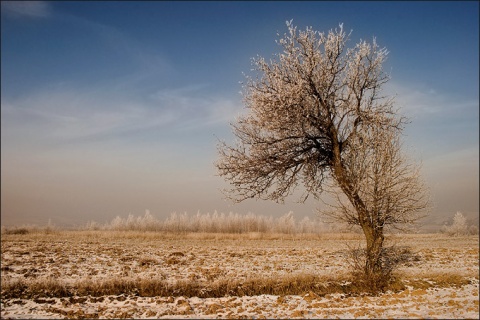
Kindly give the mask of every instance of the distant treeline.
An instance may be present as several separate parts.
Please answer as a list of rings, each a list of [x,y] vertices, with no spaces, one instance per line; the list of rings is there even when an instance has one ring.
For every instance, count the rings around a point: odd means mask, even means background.
[[[178,233],[213,233],[236,234],[254,233],[289,234],[354,233],[361,233],[361,228],[353,229],[345,224],[324,222],[318,217],[313,218],[305,217],[297,221],[291,211],[277,218],[271,216],[257,215],[253,213],[241,214],[230,212],[228,214],[215,212],[211,213],[198,213],[194,215],[171,213],[169,217],[163,220],[156,219],[147,209],[143,216],[137,216],[130,214],[125,218],[118,216],[111,221],[103,224],[91,221],[82,226],[66,229],[73,230],[94,230],[117,231],[148,231]],[[453,236],[474,235],[478,234],[478,228],[475,224],[469,223],[462,213],[457,212],[449,225],[445,225],[438,231]],[[1,226],[1,234],[53,233],[63,230],[50,222],[45,226],[37,226],[33,225],[8,227]]]
[[[181,232],[220,233],[249,233],[253,232],[268,233],[283,233],[287,234],[306,233],[320,233],[330,231],[340,231],[332,225],[321,222],[319,219],[312,219],[305,217],[299,221],[296,221],[291,211],[278,218],[268,217],[251,213],[241,214],[231,212],[227,214],[219,212],[190,215],[186,213],[181,214],[173,213],[164,221],[156,219],[147,209],[144,216],[136,216],[129,214],[127,218],[122,218],[118,216],[109,223],[100,224],[91,220],[84,228],[88,230],[140,231],[157,231],[172,232],[176,233]]]

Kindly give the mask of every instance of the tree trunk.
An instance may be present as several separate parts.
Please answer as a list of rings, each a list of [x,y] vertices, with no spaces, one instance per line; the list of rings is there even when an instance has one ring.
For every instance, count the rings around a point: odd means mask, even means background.
[[[340,144],[337,139],[333,139],[332,149],[333,153],[333,157],[332,159],[334,175],[341,188],[357,212],[358,217],[358,221],[363,230],[367,242],[366,259],[364,270],[365,279],[373,285],[376,285],[376,282],[382,274],[383,268],[381,261],[381,255],[384,239],[383,228],[375,224],[371,219],[368,211],[364,203],[358,194],[358,193],[352,190],[352,185],[346,175],[342,164],[341,155]],[[333,126],[330,128],[333,137],[337,137],[337,132]]]
[[[365,235],[367,244],[366,252],[365,271],[365,275],[368,280],[373,280],[377,279],[381,275],[383,271],[383,267],[381,261],[381,253],[383,245],[384,239],[383,228],[373,228],[370,226],[363,226],[363,230]]]

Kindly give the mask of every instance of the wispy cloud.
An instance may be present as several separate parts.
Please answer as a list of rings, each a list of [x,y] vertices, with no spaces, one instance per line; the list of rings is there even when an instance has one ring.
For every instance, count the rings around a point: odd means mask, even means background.
[[[462,150],[478,150],[479,114],[479,101],[468,97],[464,97],[452,92],[438,92],[433,88],[426,86],[412,85],[395,82],[391,82],[385,91],[389,95],[396,94],[396,106],[400,108],[400,113],[406,116],[411,122],[405,127],[405,140],[407,149],[415,158],[419,158],[433,170],[441,165],[435,159],[447,157],[454,160]]]
[[[167,131],[180,131],[200,129],[211,125],[227,125],[239,107],[232,100],[222,97],[206,96],[198,85],[182,88],[157,90],[146,99],[131,92],[113,96],[108,93],[112,90],[105,87],[105,90],[69,89],[48,90],[28,95],[13,101],[2,101],[2,131],[10,141],[14,138],[25,141],[34,140],[50,144],[82,142],[103,139],[118,139],[118,135],[126,135],[154,129],[158,132]]]
[[[23,98],[10,103],[2,103],[2,117],[5,121],[4,131],[19,138],[35,137],[35,141],[41,140],[45,143],[71,143],[82,140],[96,140],[107,137],[112,137],[116,135],[134,130],[139,130],[168,123],[173,121],[173,115],[168,112],[155,112],[141,105],[137,105],[133,102],[108,100],[106,97],[92,96],[85,92],[47,92]]]
[[[395,82],[390,82],[386,91],[390,95],[396,95],[396,105],[400,107],[400,111],[410,117],[418,119],[430,119],[433,117],[443,117],[451,122],[462,120],[471,121],[475,120],[473,117],[476,112],[478,120],[478,112],[479,100],[467,99],[460,96],[456,96],[454,92],[438,92],[434,88],[430,88],[426,86],[412,86]]]
[[[50,16],[52,12],[50,5],[47,1],[2,1],[1,4],[2,12],[5,12],[7,14],[19,17],[25,17],[46,18]]]
[[[183,130],[219,124],[226,125],[233,120],[236,114],[241,110],[241,106],[232,99],[211,94],[205,84],[172,89],[162,89],[154,93],[151,97],[162,108],[173,110],[177,114],[180,121],[178,121],[184,125]]]

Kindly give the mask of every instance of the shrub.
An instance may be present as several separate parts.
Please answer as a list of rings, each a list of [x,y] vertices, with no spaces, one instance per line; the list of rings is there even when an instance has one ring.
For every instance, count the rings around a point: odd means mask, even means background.
[[[352,286],[352,291],[365,292],[376,294],[376,293],[383,292],[397,285],[395,284],[398,280],[393,273],[399,266],[415,261],[419,261],[419,256],[414,254],[408,247],[402,247],[391,246],[387,247],[383,247],[380,254],[381,272],[372,275],[364,272],[366,264],[366,250],[362,248],[351,249],[348,253],[348,259],[350,263]]]
[[[468,228],[469,232],[469,234],[474,235],[478,235],[479,233],[479,228],[477,226],[473,225]]]
[[[10,229],[4,228],[6,229],[1,231],[4,231],[1,233],[10,234],[16,234],[20,235],[27,234],[30,232],[26,227],[17,227],[19,228],[14,228]]]

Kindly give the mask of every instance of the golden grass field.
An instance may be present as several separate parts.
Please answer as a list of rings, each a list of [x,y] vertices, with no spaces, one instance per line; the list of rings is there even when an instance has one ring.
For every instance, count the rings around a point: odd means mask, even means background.
[[[416,258],[396,271],[398,280],[389,291],[376,295],[363,294],[350,285],[347,250],[363,243],[360,234],[312,234],[292,235],[259,233],[237,234],[190,233],[180,234],[151,232],[81,231],[50,231],[19,234],[2,234],[1,242],[2,318],[75,318],[82,317],[107,318],[360,318],[478,318],[479,236],[451,237],[441,234],[388,235],[388,242],[410,247]]]

